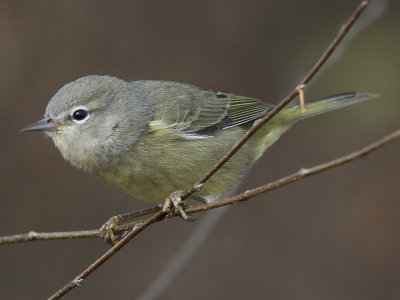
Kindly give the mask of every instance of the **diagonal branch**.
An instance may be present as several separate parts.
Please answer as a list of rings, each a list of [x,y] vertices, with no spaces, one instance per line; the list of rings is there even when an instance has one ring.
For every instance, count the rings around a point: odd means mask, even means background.
[[[233,197],[224,199],[220,201],[187,209],[187,213],[193,213],[205,211],[223,206],[230,205],[250,199],[250,198],[294,182],[304,178],[342,165],[361,158],[400,138],[400,129],[395,131],[368,145],[363,148],[351,153],[333,160],[326,162],[310,168],[303,168],[297,172],[264,185],[247,191]],[[20,234],[0,237],[0,245],[14,243],[43,240],[50,240],[99,237],[101,230],[84,230],[86,231],[40,233],[32,232],[25,234]],[[135,222],[119,226],[114,231],[119,232],[129,230],[136,226],[140,226],[135,230],[143,230],[142,226],[148,226],[159,221],[163,218],[160,215],[157,220],[146,223],[146,221]],[[168,218],[176,216],[168,215]]]
[[[281,187],[309,176],[317,174],[342,165],[361,158],[395,140],[400,138],[400,128],[390,134],[357,151],[310,168],[302,168],[297,172],[267,184],[250,190],[233,197],[224,199],[220,201],[188,209],[187,212],[192,213],[200,212],[241,202],[258,195]],[[66,285],[49,299],[58,299],[69,291],[79,286],[83,280],[99,267],[109,258],[119,250],[134,237],[150,225],[162,220],[166,215],[163,211],[159,211],[148,219],[142,222],[131,223],[133,227],[128,233],[120,242],[115,245],[73,280]]]
[[[339,31],[336,36],[311,69],[299,83],[297,87],[290,92],[274,109],[265,116],[254,123],[252,127],[235,146],[222,157],[220,161],[213,166],[200,180],[181,196],[183,200],[202,188],[203,184],[221,168],[260,128],[270,120],[299,94],[299,87],[304,88],[316,74],[326,62],[359,17],[369,3],[369,1],[361,1],[353,13]]]
[[[361,158],[395,140],[400,138],[400,129],[395,131],[368,145],[363,148],[351,153],[338,158],[315,166],[310,168],[302,168],[297,172],[269,183],[256,188],[252,189],[233,197],[224,199],[220,201],[193,208],[187,210],[187,213],[194,213],[216,208],[241,202],[247,200],[252,197],[256,196],[281,187],[312,175],[314,175],[345,164]]]
[[[59,299],[60,298],[71,290],[79,286],[85,278],[91,274],[112,256],[117,252],[124,246],[134,237],[146,228],[152,224],[157,222],[161,220],[165,217],[166,213],[161,210],[150,217],[141,223],[136,223],[132,230],[120,241],[111,248],[95,261],[73,280],[66,285],[49,298],[49,300]]]
[[[369,1],[361,1],[346,23],[340,29],[336,36],[312,68],[300,82],[298,86],[287,96],[268,114],[254,123],[252,127],[238,143],[227,153],[221,159],[217,164],[194,185],[186,192],[182,196],[182,198],[186,198],[195,192],[201,189],[202,185],[238,151],[256,131],[266,123],[290,102],[299,92],[299,87],[303,88],[310,81],[326,62],[330,56],[340,43],[369,3]],[[23,242],[35,240],[42,240],[63,239],[76,238],[95,237],[99,236],[99,230],[90,230],[92,231],[52,233],[39,233],[32,231],[26,234],[22,234],[0,237],[0,245],[5,244],[19,242]],[[125,230],[128,228],[121,226],[121,230]],[[190,208],[187,213],[194,212]],[[216,206],[216,203],[211,204]]]
[[[351,16],[339,31],[334,39],[313,67],[301,81],[297,87],[274,108],[271,112],[261,119],[255,122],[251,129],[245,135],[216,165],[181,197],[185,198],[201,189],[202,185],[238,151],[255,133],[260,128],[281,110],[285,106],[296,97],[299,92],[298,87],[303,87],[310,81],[324,64],[342,40],[369,3],[368,1],[361,1]],[[221,202],[205,205],[201,207],[192,208],[187,211],[189,213],[206,210],[246,200],[251,197],[293,182],[305,177],[333,168],[361,157],[374,150],[386,144],[400,136],[400,129],[392,134],[380,140],[361,150],[333,161],[308,169],[303,169],[298,172],[271,183],[246,192],[235,197],[223,200]],[[52,296],[48,299],[58,299],[81,284],[84,279],[92,273],[133,238],[150,225],[159,221],[166,217],[166,213],[159,211],[144,221],[135,223],[132,228],[121,241],[116,244],[75,278]]]
[[[348,154],[327,162],[308,168],[303,168],[296,172],[266,184],[244,192],[233,197],[223,199],[219,201],[190,208],[185,211],[188,213],[194,213],[201,212],[245,201],[251,198],[270,191],[276,189],[305,178],[351,162],[362,158],[371,153],[400,138],[400,129],[399,129],[383,137],[360,149]],[[115,231],[125,231],[131,229],[135,226],[136,222],[120,226]],[[168,215],[168,218],[176,216],[174,215]]]

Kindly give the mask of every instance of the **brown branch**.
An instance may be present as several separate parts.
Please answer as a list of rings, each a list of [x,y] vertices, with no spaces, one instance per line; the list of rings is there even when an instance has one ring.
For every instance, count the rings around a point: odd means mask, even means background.
[[[244,201],[250,198],[291,183],[307,177],[350,162],[359,159],[397,139],[400,138],[400,128],[378,140],[359,150],[336,159],[310,168],[303,168],[297,172],[264,185],[247,191],[234,197],[228,198],[212,203],[187,209],[187,213],[193,213],[200,212]],[[0,245],[5,244],[43,240],[54,240],[80,238],[91,238],[100,236],[100,229],[95,230],[64,232],[38,233],[32,231],[26,234],[20,234],[0,237]],[[128,224],[119,226],[114,229],[117,232],[129,230],[144,223],[142,222],[133,222]],[[168,215],[168,217],[176,217],[173,215]],[[157,221],[149,223],[155,223]]]
[[[316,74],[326,62],[331,55],[343,39],[353,25],[370,2],[368,1],[361,1],[353,13],[339,31],[336,36],[311,69],[299,83],[297,87],[290,92],[279,104],[274,107],[274,109],[265,116],[255,122],[252,127],[235,146],[220,159],[200,180],[181,196],[183,200],[202,188],[203,184],[225,164],[260,128],[270,120],[299,94],[299,87],[304,88]]]
[[[253,196],[279,187],[298,180],[305,177],[324,171],[363,156],[400,136],[400,130],[394,133],[394,137],[386,137],[387,141],[380,145],[379,141],[366,148],[362,149],[361,154],[354,153],[339,159],[308,169],[303,169],[296,173],[271,183],[249,191],[235,197],[223,200],[219,202],[188,210],[188,213],[206,210],[246,200]],[[123,239],[115,245],[93,263],[74,279],[48,299],[58,299],[81,284],[83,280],[98,268],[113,255],[118,251],[136,235],[152,224],[158,222],[167,215],[161,211],[156,213],[145,221],[136,223]],[[289,103],[299,93],[296,87],[292,92],[277,105],[271,112],[261,119],[255,122],[251,129],[245,135],[214,167],[183,195],[182,198],[186,198],[195,192],[201,189],[202,185],[238,151],[251,137],[260,128]],[[352,26],[361,14],[368,4],[368,1],[361,1],[354,12],[313,67],[301,81],[298,86],[305,86],[325,63]],[[369,152],[363,152],[369,149]]]
[[[83,280],[98,268],[106,261],[124,246],[135,236],[152,224],[159,221],[164,218],[166,214],[161,210],[149,218],[144,221],[140,223],[136,223],[132,230],[127,233],[127,235],[111,248],[95,261],[73,280],[67,284],[53,295],[49,299],[53,300],[58,299],[64,295],[71,290],[77,287],[81,284]]]
[[[233,197],[223,199],[216,202],[190,208],[185,211],[189,214],[200,212],[245,201],[256,196],[284,186],[302,179],[345,164],[361,158],[378,149],[400,138],[400,129],[395,131],[364,147],[351,153],[327,162],[308,168],[302,168],[297,172],[274,181],[247,191]],[[115,231],[125,231],[134,227],[136,223],[135,222],[120,226]],[[175,215],[168,215],[168,217],[175,217]]]
[[[250,198],[272,190],[276,189],[304,178],[342,165],[361,158],[372,152],[397,139],[400,138],[400,128],[394,132],[357,151],[341,157],[310,168],[302,168],[297,172],[262,186],[249,190],[234,197],[224,199],[220,201],[188,209],[186,213],[193,213],[200,212],[245,201]],[[133,228],[128,233],[121,241],[110,249],[102,256],[93,263],[79,275],[51,297],[48,299],[57,299],[71,290],[79,286],[85,278],[93,272],[127,243],[135,236],[152,224],[161,220],[167,215],[161,211],[144,221],[140,222],[132,223]]]
[[[200,207],[195,207],[187,210],[187,213],[194,213],[216,208],[241,202],[247,200],[252,197],[256,196],[281,187],[299,180],[309,176],[317,174],[322,172],[342,165],[361,158],[395,140],[400,138],[400,128],[382,138],[359,150],[341,157],[310,168],[302,168],[297,172],[264,185],[247,191],[234,197],[224,199],[220,201],[204,205]]]
[[[25,234],[18,234],[6,236],[0,236],[0,245],[5,244],[17,243],[33,241],[56,240],[69,239],[86,238],[99,237],[99,230],[86,230],[82,231],[58,232],[39,232],[31,231]]]
[[[369,1],[361,1],[353,13],[347,21],[341,28],[333,40],[312,68],[300,82],[296,88],[292,90],[290,94],[283,99],[272,111],[262,118],[256,121],[252,127],[236,145],[228,152],[221,159],[216,165],[186,192],[182,195],[182,199],[186,198],[195,192],[200,190],[203,184],[237,152],[251,137],[258,130],[290,102],[299,92],[299,87],[304,88],[306,84],[310,81],[326,62],[330,56],[340,43],[366,7],[369,3]],[[42,240],[61,239],[76,238],[95,237],[99,236],[99,232],[95,230],[85,231],[81,234],[77,232],[49,233],[41,233],[31,232],[27,234],[21,234],[17,235],[0,237],[0,245],[3,244],[36,240]],[[121,230],[126,230],[126,227],[121,226]],[[191,209],[186,212],[191,212]]]

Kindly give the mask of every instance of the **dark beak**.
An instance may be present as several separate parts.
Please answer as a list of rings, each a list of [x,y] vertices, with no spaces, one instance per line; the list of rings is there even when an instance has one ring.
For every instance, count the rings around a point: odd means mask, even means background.
[[[57,131],[59,126],[62,125],[55,122],[50,118],[45,118],[32,124],[22,129],[21,132],[28,131]]]

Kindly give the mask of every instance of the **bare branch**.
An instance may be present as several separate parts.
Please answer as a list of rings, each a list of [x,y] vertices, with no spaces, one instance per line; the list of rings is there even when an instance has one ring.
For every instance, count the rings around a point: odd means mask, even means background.
[[[247,200],[250,198],[261,194],[281,187],[299,180],[309,176],[317,174],[322,172],[342,165],[361,158],[395,140],[400,138],[400,128],[390,134],[357,151],[310,168],[302,168],[297,172],[262,186],[252,189],[233,197],[224,199],[220,201],[201,206],[202,207],[195,207],[187,210],[187,213],[194,213],[229,205]]]
[[[159,221],[164,218],[166,214],[161,210],[149,218],[144,221],[140,223],[136,223],[132,230],[127,233],[127,235],[111,248],[95,261],[73,280],[67,284],[48,299],[53,300],[58,299],[67,293],[71,290],[77,287],[81,284],[83,280],[98,268],[106,261],[117,252],[124,246],[135,236],[152,224]]]
[[[360,150],[332,161],[307,169],[302,169],[298,172],[270,183],[243,193],[234,197],[225,199],[221,201],[193,208],[187,210],[188,213],[203,211],[247,200],[251,197],[258,195],[304,178],[341,165],[362,157],[371,152],[400,137],[400,129],[374,143]],[[138,234],[152,224],[164,219],[167,215],[163,211],[159,211],[146,220],[132,224],[133,228],[128,232],[124,238],[111,248],[87,268],[73,280],[67,284],[48,299],[58,299],[81,284],[83,280],[93,272]],[[292,92],[279,103],[271,112],[261,119],[255,122],[252,127],[238,143],[206,174],[183,195],[183,199],[201,189],[201,186],[239,150],[255,133],[260,128],[272,118],[299,94],[296,87]],[[304,86],[310,81],[325,63],[369,3],[368,1],[361,1],[351,16],[340,30],[334,39],[313,67],[300,82],[297,86]],[[51,238],[44,238],[45,233],[37,233],[31,232],[24,237],[20,235],[2,238],[9,242],[45,239],[47,240],[56,238],[54,232]],[[96,236],[101,231],[87,231],[83,233],[88,237],[88,232],[92,236]],[[85,237],[74,231],[73,237]],[[62,233],[58,235],[62,238],[68,238]]]
[[[252,127],[235,146],[222,157],[220,161],[211,168],[207,174],[206,174],[186,192],[181,197],[183,200],[194,193],[200,190],[204,183],[224,165],[259,129],[271,119],[297,96],[299,92],[299,87],[305,87],[326,62],[353,25],[370,2],[368,1],[361,1],[351,16],[341,28],[331,43],[311,69],[299,83],[296,88],[291,91],[274,109],[265,116],[255,122]]]
[[[313,67],[301,81],[295,89],[286,97],[269,113],[264,117],[255,122],[253,126],[237,144],[206,174],[183,195],[182,194],[182,199],[186,198],[195,192],[200,190],[204,183],[236,153],[251,137],[260,128],[266,123],[290,102],[299,92],[299,87],[304,88],[306,84],[310,81],[326,62],[330,56],[340,43],[366,7],[369,3],[369,1],[361,1],[353,13],[347,21],[341,28],[333,40]],[[75,232],[49,233],[41,233],[31,232],[26,234],[22,234],[0,237],[0,245],[5,244],[37,240],[65,239],[72,238],[99,237],[99,230],[89,230],[91,231]],[[120,226],[121,231],[128,227]],[[190,208],[187,212],[191,212]]]
[[[400,138],[400,128],[378,140],[359,150],[336,159],[310,168],[303,168],[297,172],[262,186],[252,189],[233,197],[224,199],[220,201],[200,206],[187,209],[187,213],[194,213],[208,210],[228,205],[247,200],[250,198],[299,180],[306,177],[331,169],[350,162],[359,159],[399,138]],[[0,237],[0,245],[5,244],[43,240],[55,240],[62,239],[85,238],[99,237],[101,230],[86,230],[84,231],[63,232],[37,233],[32,231],[26,234],[20,234]],[[119,226],[115,230],[116,232],[129,230],[137,226],[143,226],[148,220],[141,222],[135,222]],[[150,222],[147,226],[164,218],[160,217],[155,221]],[[168,218],[176,216],[168,215]]]
[[[392,133],[355,152],[310,168],[302,168],[297,172],[267,184],[247,191],[234,197],[229,198],[216,202],[188,209],[187,212],[190,213],[200,212],[245,201],[254,196],[276,189],[304,178],[342,165],[361,158],[372,152],[397,139],[400,138],[400,128]],[[56,293],[49,299],[57,299],[74,288],[78,287],[85,278],[93,272],[120,249],[135,236],[149,226],[163,219],[166,215],[164,212],[160,211],[145,221],[133,224],[132,230],[117,244],[110,249],[79,275]]]
[[[5,244],[17,243],[33,241],[55,240],[70,239],[84,238],[99,237],[99,230],[86,230],[82,231],[58,232],[39,232],[31,231],[25,234],[20,234],[5,236],[0,237],[0,245]]]

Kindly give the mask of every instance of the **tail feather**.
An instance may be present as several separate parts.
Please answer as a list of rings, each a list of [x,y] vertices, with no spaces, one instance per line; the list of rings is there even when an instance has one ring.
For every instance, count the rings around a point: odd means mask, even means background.
[[[361,93],[349,92],[316,99],[309,101],[305,106],[305,110],[306,111],[302,112],[299,105],[287,108],[285,119],[290,122],[294,122],[336,109],[347,106],[366,100],[374,98],[379,96],[377,94],[365,93]]]

